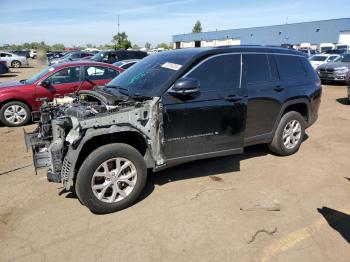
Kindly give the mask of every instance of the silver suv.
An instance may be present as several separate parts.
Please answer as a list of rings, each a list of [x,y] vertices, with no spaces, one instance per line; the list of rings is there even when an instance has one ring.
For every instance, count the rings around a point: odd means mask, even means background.
[[[27,58],[23,56],[18,56],[18,55],[7,52],[0,51],[0,59],[7,62],[7,66],[10,67],[18,68],[24,66],[29,66],[29,64]]]

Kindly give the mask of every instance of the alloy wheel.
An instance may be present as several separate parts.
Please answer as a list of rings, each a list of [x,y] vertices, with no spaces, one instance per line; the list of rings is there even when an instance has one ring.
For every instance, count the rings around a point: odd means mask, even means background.
[[[122,200],[128,196],[133,190],[136,184],[137,178],[137,171],[135,165],[129,160],[125,158],[114,158],[106,161],[101,164],[95,171],[92,178],[91,185],[92,190],[94,194],[100,201],[108,203],[114,203]]]
[[[6,120],[7,121],[12,124],[17,125],[19,125],[25,121],[27,117],[27,113],[25,109],[22,106],[18,105],[12,105],[8,107],[7,107],[5,111],[4,112],[4,116]]]
[[[284,129],[283,134],[283,142],[284,146],[288,149],[292,149],[297,146],[301,138],[301,131],[302,131],[300,122],[296,120],[291,120],[293,121],[288,122]]]

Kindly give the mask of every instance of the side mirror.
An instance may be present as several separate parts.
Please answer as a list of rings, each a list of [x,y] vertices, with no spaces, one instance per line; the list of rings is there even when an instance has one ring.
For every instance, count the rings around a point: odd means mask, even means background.
[[[177,80],[174,85],[168,92],[170,95],[177,96],[188,96],[195,95],[199,94],[200,90],[200,83],[197,79],[189,78],[182,78],[178,80]]]
[[[43,80],[40,85],[43,87],[47,88],[51,86],[51,84],[50,80]]]

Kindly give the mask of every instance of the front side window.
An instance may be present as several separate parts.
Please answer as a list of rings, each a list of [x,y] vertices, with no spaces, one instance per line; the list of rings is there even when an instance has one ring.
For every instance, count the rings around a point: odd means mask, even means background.
[[[279,72],[281,79],[286,79],[298,77],[304,77],[306,74],[302,62],[301,63],[300,57],[296,56],[286,55],[277,55],[275,56],[278,67]]]
[[[206,61],[201,64],[185,77],[198,79],[200,83],[200,88],[201,92],[222,90],[229,89],[234,89],[239,88],[240,82],[240,73],[241,55],[221,55],[213,57]]]
[[[60,70],[49,77],[46,79],[49,80],[53,85],[58,84],[63,84],[68,83],[79,82],[80,80],[80,67],[69,67]]]

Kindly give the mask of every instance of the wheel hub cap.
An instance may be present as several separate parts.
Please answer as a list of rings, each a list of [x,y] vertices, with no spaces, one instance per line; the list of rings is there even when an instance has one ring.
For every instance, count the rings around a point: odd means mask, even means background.
[[[133,190],[136,184],[137,178],[137,173],[136,168],[133,163],[129,160],[124,158],[113,158],[102,163],[95,171],[92,178],[91,185],[92,190],[94,194],[100,201],[110,203],[114,203],[119,201],[123,199],[129,195]]]
[[[27,113],[24,108],[18,105],[12,105],[8,107],[7,107],[4,113],[5,120],[12,124],[20,124],[25,121],[26,117],[27,117]]]
[[[298,144],[301,138],[301,126],[300,122],[296,120],[291,120],[293,121],[288,122],[284,129],[283,134],[283,143],[286,148],[291,149],[295,148]]]

